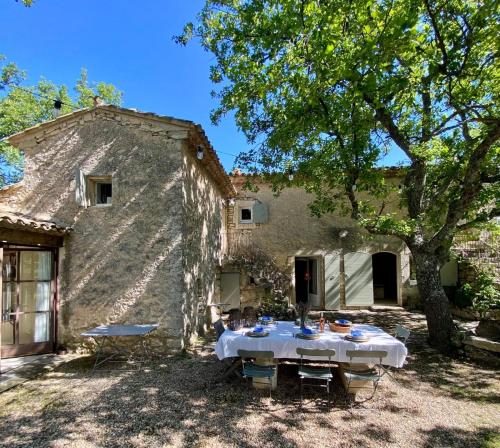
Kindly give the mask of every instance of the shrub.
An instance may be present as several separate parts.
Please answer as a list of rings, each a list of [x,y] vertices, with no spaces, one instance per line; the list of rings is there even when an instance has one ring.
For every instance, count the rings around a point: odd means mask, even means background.
[[[296,315],[294,307],[288,304],[288,299],[282,297],[265,297],[261,299],[260,304],[257,310],[257,316],[272,316],[276,320],[294,320]]]
[[[463,284],[457,292],[455,300],[456,305],[462,308],[472,306],[472,308],[480,312],[485,312],[494,309],[500,309],[500,291],[494,275],[493,271],[486,266],[476,263],[473,266],[476,276],[473,282]]]

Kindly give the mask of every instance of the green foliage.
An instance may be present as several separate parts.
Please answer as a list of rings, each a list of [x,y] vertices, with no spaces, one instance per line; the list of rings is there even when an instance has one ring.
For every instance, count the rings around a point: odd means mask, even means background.
[[[272,316],[276,320],[295,320],[295,313],[294,309],[290,306],[287,299],[281,296],[274,296],[272,297],[265,297],[261,298],[257,311],[257,316]]]
[[[238,163],[250,173],[265,172],[276,193],[286,186],[297,185],[316,196],[311,208],[315,215],[336,211],[349,214],[371,233],[397,236],[405,242],[415,256],[417,270],[429,272],[429,259],[437,272],[440,262],[446,260],[456,232],[487,221],[500,214],[500,145],[500,83],[498,66],[500,19],[497,0],[438,0],[258,0],[206,0],[196,23],[187,25],[178,42],[183,45],[191,38],[198,38],[205,49],[215,56],[210,75],[217,88],[213,95],[219,100],[211,119],[216,123],[226,114],[233,111],[237,124],[253,147],[239,157]],[[446,297],[436,281],[432,288],[419,284],[427,316],[431,340],[442,349],[448,348],[455,326],[449,313],[438,322],[433,316],[436,311],[446,309]],[[383,155],[396,146],[407,156],[409,166],[400,172],[400,184],[392,183],[377,166]],[[292,182],[286,174],[290,168],[295,174]]]
[[[278,319],[288,319],[293,317],[293,309],[289,307],[289,300],[287,293],[290,287],[291,281],[290,275],[279,266],[274,258],[258,247],[253,245],[241,245],[243,246],[233,248],[233,252],[228,258],[227,263],[240,271],[254,278],[257,284],[268,291],[270,293],[262,298],[258,310],[258,315],[270,315]]]
[[[359,219],[371,232],[396,235],[410,243],[432,242],[432,250],[447,246],[462,219],[472,224],[487,221],[495,212],[484,207],[500,199],[497,171],[500,161],[498,139],[500,134],[498,65],[496,59],[499,48],[499,16],[495,1],[454,0],[436,3],[419,0],[374,1],[304,0],[225,1],[207,0],[197,22],[188,24],[177,42],[185,44],[192,38],[199,38],[204,48],[216,56],[210,77],[219,88],[213,95],[220,101],[212,116],[214,123],[233,110],[238,124],[254,147],[239,157],[238,162],[246,171],[268,173],[275,191],[291,185],[301,186],[317,197],[310,207],[315,215],[338,211]],[[375,169],[382,156],[397,145],[409,159],[409,167],[400,173],[404,178],[400,190],[388,184],[381,171]],[[405,212],[396,217],[387,206],[391,200]],[[291,183],[286,174],[290,167],[296,173]]]
[[[62,100],[61,114],[69,113],[75,109],[93,106],[93,97],[98,94],[106,104],[121,105],[122,93],[115,86],[101,82],[94,84],[89,84],[86,70],[82,69],[80,78],[74,88],[76,95],[74,100],[70,94],[66,85],[57,85],[42,78],[35,86],[18,88],[14,83],[18,83],[24,75],[13,64],[7,64],[2,71],[2,79],[5,79],[4,86],[8,83],[9,88],[6,95],[0,99],[0,140],[8,136],[40,123],[54,118],[54,99]],[[0,142],[0,158],[16,171],[22,170],[22,155],[14,148],[5,142]],[[0,187],[7,181],[14,181],[18,179],[12,179],[2,170],[0,174]]]
[[[455,303],[459,308],[463,308],[472,307],[473,301],[475,294],[473,286],[469,283],[464,283],[458,290],[455,296]]]
[[[500,285],[496,282],[494,273],[492,269],[486,265],[479,262],[474,262],[469,265],[473,268],[475,274],[474,281],[470,283],[466,283],[461,286],[457,292],[456,301],[457,306],[462,307],[472,306],[472,308],[480,312],[485,312],[494,309],[500,309]]]
[[[9,62],[5,63],[5,56],[0,53],[0,62],[2,65],[0,68],[0,91],[4,90],[8,85],[16,85],[20,83],[25,77],[25,73],[19,69],[15,63]]]

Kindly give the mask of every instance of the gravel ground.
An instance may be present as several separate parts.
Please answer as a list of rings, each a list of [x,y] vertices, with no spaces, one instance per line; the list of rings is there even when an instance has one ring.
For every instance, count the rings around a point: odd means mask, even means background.
[[[333,403],[329,408],[320,389],[305,389],[306,400],[302,409],[298,408],[298,384],[295,365],[280,366],[278,389],[271,400],[237,379],[222,383],[216,381],[226,367],[213,355],[212,345],[201,341],[190,353],[154,361],[140,374],[124,371],[90,373],[92,358],[81,358],[37,379],[0,395],[0,447],[242,447],[246,448],[283,447],[500,447],[500,379],[493,369],[462,360],[443,357],[427,346],[425,340],[425,320],[421,314],[404,312],[352,312],[344,314],[358,322],[374,323],[391,331],[398,321],[413,328],[408,346],[410,354],[406,368],[395,372],[396,383],[386,376],[373,400],[354,407],[347,403],[338,378],[334,386]]]

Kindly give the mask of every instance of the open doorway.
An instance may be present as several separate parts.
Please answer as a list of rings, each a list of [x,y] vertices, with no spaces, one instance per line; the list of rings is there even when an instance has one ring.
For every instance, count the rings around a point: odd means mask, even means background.
[[[380,252],[372,255],[373,288],[374,294],[374,304],[398,305],[397,277],[397,258],[395,254],[384,252]]]
[[[319,260],[316,258],[295,258],[295,288],[296,302],[309,302],[312,309],[313,308],[321,308],[321,299],[319,291],[319,273],[320,275],[319,266]]]

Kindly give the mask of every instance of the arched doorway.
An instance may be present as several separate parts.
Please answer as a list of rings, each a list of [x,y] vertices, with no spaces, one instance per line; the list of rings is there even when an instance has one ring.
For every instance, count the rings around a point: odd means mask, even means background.
[[[397,278],[397,256],[394,254],[386,252],[380,252],[372,255],[373,286],[374,294],[374,303],[378,304],[397,305],[398,301]]]

